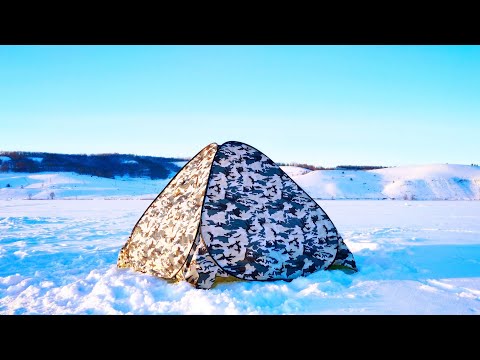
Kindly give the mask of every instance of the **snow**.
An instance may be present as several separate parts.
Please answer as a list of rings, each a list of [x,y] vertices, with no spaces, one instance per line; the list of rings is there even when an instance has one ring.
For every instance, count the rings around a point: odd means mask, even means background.
[[[141,178],[119,177],[112,179],[86,175],[81,175],[71,172],[51,173],[44,172],[40,173],[0,173],[0,200],[25,199],[29,199],[40,200],[49,199],[52,192],[55,194],[55,199],[92,199],[96,198],[107,199],[119,199],[126,198],[133,199],[137,198],[142,199],[154,199],[163,188],[167,185],[171,178],[165,179],[151,180],[148,178]],[[6,187],[8,183],[11,187]]]
[[[285,172],[291,177],[305,174],[311,172],[312,170],[296,166],[280,166],[281,169]]]
[[[124,164],[137,164],[139,163],[135,160],[125,160],[121,162]]]
[[[142,178],[119,177],[111,179],[73,173],[0,173],[0,314],[480,314],[480,201],[480,185],[480,168],[476,166],[449,164],[430,164],[363,171],[343,170],[315,171],[293,166],[281,166],[287,173],[322,206],[334,223],[357,261],[359,273],[346,274],[341,271],[322,271],[287,282],[251,282],[239,281],[219,284],[211,290],[198,290],[183,282],[173,284],[155,277],[116,267],[117,256],[136,222],[151,202],[171,179],[153,180]]]
[[[291,178],[314,198],[319,199],[384,199],[407,200],[480,200],[480,167],[467,165],[437,164],[430,165],[406,166],[365,171],[345,170],[319,170],[300,175],[295,175]]]
[[[239,281],[219,284],[211,290],[196,289],[185,282],[173,284],[152,276],[116,267],[118,252],[126,241],[134,225],[151,201],[147,200],[50,200],[46,201],[16,200],[0,201],[0,314],[473,314],[480,315],[480,201],[424,201],[318,200],[319,205],[327,212],[355,257],[360,272],[348,274],[339,271],[319,271],[292,281],[262,282]],[[52,175],[45,175],[28,180],[36,184],[47,183]],[[68,174],[62,181],[83,179]]]
[[[11,161],[11,158],[6,156],[0,156],[0,162],[4,162]]]
[[[43,160],[43,158],[37,157],[28,157],[28,159],[29,159],[36,162],[41,163]]]
[[[414,200],[480,200],[480,166],[445,164],[433,164],[418,166],[406,166],[365,171],[345,170],[311,170],[293,166],[281,166],[289,176],[315,199],[341,199]],[[153,180],[145,178],[118,177],[111,179],[73,173],[0,173],[0,200],[27,199],[48,199],[53,191],[56,199],[154,199],[175,174],[171,173],[169,179]],[[174,162],[181,167],[185,162]]]

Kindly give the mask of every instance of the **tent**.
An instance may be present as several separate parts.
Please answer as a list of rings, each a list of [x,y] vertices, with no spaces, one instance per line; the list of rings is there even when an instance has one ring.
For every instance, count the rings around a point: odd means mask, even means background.
[[[131,268],[136,271],[175,281],[185,280],[197,288],[208,289],[214,285],[216,280],[255,280],[260,281],[283,280],[287,281],[321,270],[341,268],[352,272],[357,270],[355,260],[331,220],[318,204],[277,165],[263,153],[249,145],[234,140],[219,145],[212,143],[206,146],[182,168],[147,208],[134,227],[127,241],[120,250],[117,262],[118,268]]]

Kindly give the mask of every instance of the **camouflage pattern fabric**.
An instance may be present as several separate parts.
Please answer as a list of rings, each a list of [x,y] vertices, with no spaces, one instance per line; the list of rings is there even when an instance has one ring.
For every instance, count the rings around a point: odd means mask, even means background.
[[[327,269],[335,260],[340,248],[344,253],[338,262],[343,264],[347,258],[350,262],[351,267],[356,268],[353,258],[338,234],[335,227],[327,215],[314,200],[309,197],[283,170],[261,152],[250,146],[239,142],[232,141],[223,144],[219,147],[214,158],[202,213],[201,232],[209,252],[216,263],[226,272],[236,277],[247,280],[288,280],[322,269]]]
[[[185,263],[185,265],[181,271],[177,273],[177,280],[185,280],[197,288],[205,289],[209,289],[213,286],[217,276],[224,277],[230,276],[218,266],[209,254],[207,247],[201,236],[200,231]]]
[[[212,162],[217,149],[217,144],[213,143],[207,146],[185,165],[150,205],[135,226],[128,240],[121,250],[116,265],[121,268],[130,267],[137,271],[154,275],[168,279],[174,277],[184,264],[196,237],[200,221],[202,205]]]
[[[338,238],[339,244],[337,253],[334,261],[330,267],[336,267],[334,266],[350,268],[355,271],[357,271],[358,270],[352,253],[350,252],[348,248],[344,242],[343,238],[339,235]]]
[[[178,173],[147,209],[135,226],[130,237],[119,253],[117,267],[132,269],[167,279],[185,280],[197,288],[210,289],[214,284],[217,277],[267,281],[272,280],[291,280],[318,270],[339,267],[357,271],[355,260],[330,219],[317,203],[271,160],[255,148],[240,142],[230,141],[219,146],[214,143],[204,148],[188,163]]]

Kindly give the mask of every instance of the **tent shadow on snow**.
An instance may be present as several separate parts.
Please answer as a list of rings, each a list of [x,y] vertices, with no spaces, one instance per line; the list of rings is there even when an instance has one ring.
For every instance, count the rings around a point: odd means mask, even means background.
[[[117,262],[118,268],[131,268],[136,271],[175,281],[185,280],[197,288],[210,289],[218,278],[265,281],[280,280],[289,280],[321,270],[340,268],[352,272],[357,270],[354,258],[328,216],[316,202],[303,190],[274,162],[258,150],[242,142],[230,141],[220,145],[213,143],[204,148],[183,167],[149,206],[134,227],[130,236],[120,251]]]

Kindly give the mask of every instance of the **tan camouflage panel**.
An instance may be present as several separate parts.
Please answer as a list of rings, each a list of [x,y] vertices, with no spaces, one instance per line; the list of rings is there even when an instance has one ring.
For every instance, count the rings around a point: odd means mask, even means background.
[[[207,146],[185,165],[150,205],[135,226],[128,240],[120,251],[117,263],[118,268],[132,268],[137,271],[168,279],[172,279],[184,264],[195,240],[199,226],[203,201],[211,166],[218,146],[214,143]]]

